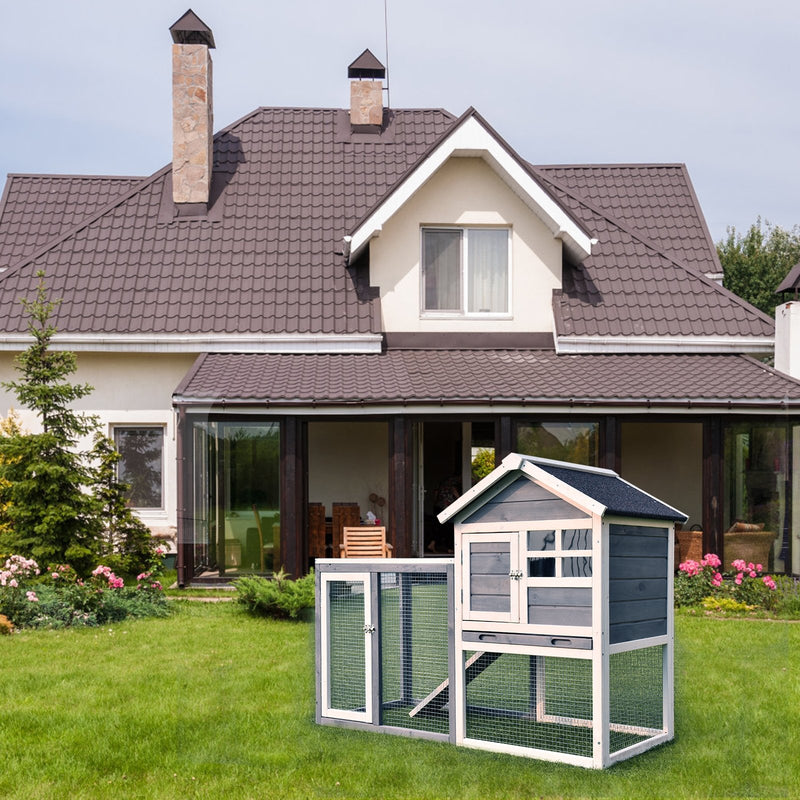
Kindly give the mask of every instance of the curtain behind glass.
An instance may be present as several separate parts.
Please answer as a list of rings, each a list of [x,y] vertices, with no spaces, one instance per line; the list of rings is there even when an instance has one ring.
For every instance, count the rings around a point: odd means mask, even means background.
[[[508,231],[504,229],[470,229],[468,235],[468,312],[490,312],[500,313],[508,311]]]
[[[423,230],[423,257],[425,304],[425,310],[461,310],[461,283],[460,270],[461,232],[457,230]]]

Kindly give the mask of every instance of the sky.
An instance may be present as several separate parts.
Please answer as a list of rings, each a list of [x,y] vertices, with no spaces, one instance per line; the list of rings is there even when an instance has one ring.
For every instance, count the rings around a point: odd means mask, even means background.
[[[800,222],[800,115],[797,44],[800,39],[800,15],[792,0],[490,0],[388,0],[389,99],[394,108],[443,107],[457,115],[473,105],[522,157],[534,163],[685,162],[715,242],[732,227],[742,234],[759,218],[789,229]],[[189,0],[28,0],[22,3],[3,0],[0,10],[0,173],[149,175],[171,159],[171,64],[169,27],[189,8]],[[191,8],[214,31],[214,128],[222,128],[259,106],[346,107],[350,102],[346,67],[367,47],[386,64],[385,0],[194,0]]]

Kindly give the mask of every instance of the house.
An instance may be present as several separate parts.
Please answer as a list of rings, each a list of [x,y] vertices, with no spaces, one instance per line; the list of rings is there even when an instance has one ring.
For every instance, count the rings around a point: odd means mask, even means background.
[[[688,514],[688,526],[702,527],[705,549],[720,551],[733,520],[763,525],[775,533],[769,568],[800,573],[800,524],[791,513],[800,489],[800,382],[762,363],[774,350],[774,321],[713,282],[720,263],[683,164],[534,165],[515,152],[477,111],[384,108],[381,64],[368,50],[350,65],[350,109],[259,108],[212,135],[211,30],[191,10],[173,25],[174,162],[146,177],[9,175],[0,210],[0,378],[12,375],[12,359],[28,342],[19,298],[33,296],[39,269],[56,299],[57,345],[78,353],[79,379],[96,387],[83,406],[96,414],[121,447],[123,476],[135,483],[131,502],[155,531],[176,537],[180,581],[278,566],[299,574],[324,550],[324,541],[309,534],[310,503],[331,518],[336,502],[380,516],[399,557],[449,551],[453,532],[437,523],[436,513],[472,484],[471,461],[478,449],[489,449],[498,464],[509,451],[610,468]]]

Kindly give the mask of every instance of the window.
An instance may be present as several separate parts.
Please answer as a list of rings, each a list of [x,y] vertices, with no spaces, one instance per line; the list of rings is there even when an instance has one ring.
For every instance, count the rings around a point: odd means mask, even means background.
[[[119,479],[129,484],[128,501],[133,508],[163,508],[163,427],[114,427],[114,440],[121,457],[117,467]]]
[[[423,310],[429,312],[480,314],[504,314],[509,312],[509,256],[510,238],[508,229],[486,228],[423,228],[422,234]]]

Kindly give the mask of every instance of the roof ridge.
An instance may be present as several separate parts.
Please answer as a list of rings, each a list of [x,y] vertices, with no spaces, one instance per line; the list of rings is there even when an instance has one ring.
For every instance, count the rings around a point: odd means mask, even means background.
[[[566,194],[623,231],[639,242],[677,267],[681,268],[694,278],[698,279],[710,288],[734,301],[746,310],[760,319],[774,326],[774,320],[739,296],[694,269],[680,260],[666,253],[648,238],[618,219],[608,211],[601,208],[558,181],[545,175],[541,175],[542,180],[547,181]],[[538,168],[531,165],[531,168],[538,172]]]
[[[65,173],[7,173],[7,179],[20,178],[63,179],[78,180],[141,180],[150,176],[132,175],[120,175]]]
[[[555,169],[574,168],[576,167],[592,169],[623,168],[637,167],[650,169],[655,168],[685,168],[684,162],[590,162],[588,163],[565,163],[553,164],[531,165],[536,169]]]

